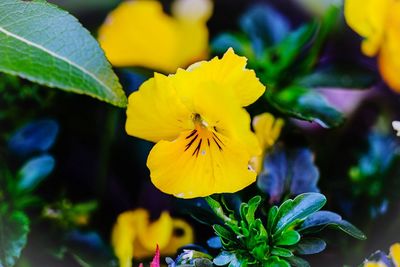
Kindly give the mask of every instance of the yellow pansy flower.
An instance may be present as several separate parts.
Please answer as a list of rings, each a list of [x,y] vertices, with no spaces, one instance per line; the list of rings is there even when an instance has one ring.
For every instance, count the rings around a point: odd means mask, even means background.
[[[256,76],[254,71],[245,68],[247,59],[236,55],[230,48],[221,59],[216,57],[209,61],[199,62],[191,66],[187,70],[179,69],[176,74],[167,76],[157,73],[150,79],[143,83],[137,92],[132,93],[129,97],[129,102],[127,112],[126,130],[128,134],[157,143],[149,154],[147,164],[151,173],[151,179],[154,185],[163,192],[183,198],[190,198],[206,196],[216,193],[236,192],[254,182],[257,174],[249,168],[249,159],[262,153],[256,137],[250,128],[250,116],[243,107],[253,103],[264,93],[265,89]]]
[[[156,221],[150,223],[150,217],[148,211],[144,209],[135,209],[137,210],[125,212],[119,215],[117,221],[112,230],[112,244],[115,254],[119,261],[120,267],[132,267],[132,258],[139,259],[153,256],[157,244],[162,254],[167,255],[171,255],[175,254],[178,248],[193,242],[193,230],[185,221],[171,218],[168,212],[164,211]],[[179,231],[179,235],[175,234]]]
[[[390,248],[390,255],[392,260],[396,267],[400,267],[400,243],[395,243],[397,244],[393,244]]]
[[[390,261],[391,259],[395,267],[400,267],[400,243],[394,243],[390,248]],[[389,267],[384,263],[380,261],[378,262],[368,261],[362,266],[367,267]]]
[[[251,161],[251,165],[258,174],[262,169],[262,165],[263,161],[266,151],[274,145],[280,134],[282,128],[284,124],[284,120],[280,118],[276,119],[272,114],[268,113],[263,113],[253,118],[252,125],[262,150],[262,155],[255,157],[253,157]]]
[[[370,57],[378,55],[379,68],[383,78],[388,84],[392,88],[396,91],[400,92],[400,62],[400,1],[394,0],[345,0],[345,17],[349,26],[364,38],[362,45],[362,49],[363,53]]]
[[[212,2],[209,0],[176,0],[172,6],[173,17],[163,12],[161,3],[155,0],[133,0],[123,2],[113,11],[109,14],[106,20],[99,30],[99,41],[107,57],[113,65],[118,67],[135,66],[145,67],[168,73],[174,73],[178,67],[184,67],[192,63],[207,57],[208,51],[208,30],[206,24],[212,12]]]

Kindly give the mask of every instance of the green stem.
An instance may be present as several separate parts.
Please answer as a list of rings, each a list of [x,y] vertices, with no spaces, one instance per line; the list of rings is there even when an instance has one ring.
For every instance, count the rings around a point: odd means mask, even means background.
[[[220,218],[226,223],[234,223],[234,222],[230,217],[226,216],[220,203],[211,197],[209,196],[208,196],[204,198],[210,207],[216,215]]]
[[[99,157],[98,161],[99,163],[99,167],[97,181],[96,193],[100,198],[103,196],[106,189],[108,173],[111,147],[115,136],[115,133],[118,122],[118,109],[111,107],[107,107],[105,122],[105,128],[102,135],[101,142],[101,147],[99,153]]]

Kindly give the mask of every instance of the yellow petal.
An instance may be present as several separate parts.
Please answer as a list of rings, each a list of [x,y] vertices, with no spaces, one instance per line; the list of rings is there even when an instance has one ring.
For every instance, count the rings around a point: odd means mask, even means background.
[[[397,244],[393,244],[390,248],[390,255],[396,267],[399,267],[400,265],[400,243],[395,243]]]
[[[171,84],[171,80],[167,77],[161,74],[156,73],[154,78],[148,80],[142,84],[138,91],[132,93],[129,97],[127,112],[126,130],[128,134],[147,140],[154,142],[161,140],[172,140],[176,139],[181,131],[193,128],[193,124],[190,119],[191,114],[189,110],[180,102],[175,90]]]
[[[262,154],[251,159],[250,164],[254,170],[258,173],[260,173],[262,169],[264,157],[267,149],[269,149],[275,143],[279,136],[282,128],[284,124],[284,120],[279,118],[275,119],[273,115],[268,113],[264,113],[254,117],[252,124],[259,143],[262,150]]]
[[[262,149],[265,150],[272,146],[275,143],[279,136],[282,128],[284,124],[283,120],[279,118],[275,119],[273,115],[268,113],[264,113],[254,117],[252,124],[256,135]]]
[[[391,7],[390,16],[388,20],[387,28],[384,42],[378,59],[380,71],[383,78],[390,87],[396,92],[400,92],[400,48],[400,4],[397,0]]]
[[[180,248],[186,245],[191,244],[194,242],[194,237],[193,230],[189,224],[182,220],[178,219],[174,219],[173,222],[173,234],[167,246],[163,249],[162,253],[166,255],[174,255],[177,251]]]
[[[387,265],[382,262],[368,262],[364,264],[364,267],[388,267]]]
[[[130,212],[125,212],[119,215],[116,223],[113,228],[111,240],[114,252],[119,261],[121,267],[131,267],[132,265],[133,249],[134,251],[133,245],[137,237],[136,223],[138,219],[142,219],[145,214],[144,211],[128,211]]]
[[[208,31],[204,20],[196,23],[182,21],[169,16],[163,12],[162,6],[158,1],[152,0],[138,0],[136,1],[127,1],[120,4],[114,11],[110,13],[105,22],[99,29],[99,41],[107,56],[111,63],[116,66],[141,66],[169,73],[175,72],[178,67],[183,67],[199,59],[205,58],[207,54],[208,44]]]
[[[173,230],[173,222],[168,212],[163,212],[158,219],[150,223],[148,212],[145,219],[138,222],[137,226],[138,236],[138,240],[141,246],[142,247],[149,252],[149,256],[153,254],[158,243],[161,251],[167,246],[172,236]],[[134,257],[137,258],[138,254],[136,254],[135,247],[134,252]]]
[[[234,94],[238,100],[241,106],[246,106],[251,104],[257,100],[265,91],[265,86],[261,84],[254,71],[246,68],[247,59],[245,57],[241,57],[235,54],[231,47],[220,60],[217,56],[209,61],[198,62],[191,66],[186,70],[178,70],[178,71],[174,78],[176,81],[178,94],[185,99],[192,99],[195,92],[202,89],[203,87],[212,85],[219,90],[232,91],[227,94]]]
[[[386,25],[387,12],[389,11],[392,0],[345,0],[344,10],[345,18],[349,26],[360,35],[365,38],[362,45],[363,53],[369,56],[373,56],[377,54],[382,42]]]
[[[248,170],[248,165],[249,157],[243,147],[239,146],[221,135],[214,139],[211,134],[208,139],[197,137],[187,150],[186,148],[192,139],[188,138],[192,133],[189,131],[183,133],[179,138],[171,142],[167,141],[161,141],[154,146],[149,155],[147,164],[151,172],[151,177],[153,184],[163,192],[183,198],[190,198],[207,196],[216,193],[226,193],[235,192],[247,186],[255,181],[255,172]]]

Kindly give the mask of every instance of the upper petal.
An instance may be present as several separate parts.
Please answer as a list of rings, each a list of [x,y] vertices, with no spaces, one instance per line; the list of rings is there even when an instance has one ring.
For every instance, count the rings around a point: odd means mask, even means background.
[[[180,69],[174,77],[174,78],[178,94],[185,99],[193,99],[192,95],[197,91],[202,91],[202,88],[211,84],[215,87],[215,90],[222,90],[229,91],[228,94],[234,94],[238,102],[242,106],[246,106],[251,104],[257,100],[265,91],[265,87],[256,76],[255,71],[246,68],[247,59],[245,57],[241,57],[235,54],[231,47],[220,60],[217,56],[209,61],[204,61],[196,63],[185,70]]]
[[[396,1],[391,7],[390,14],[388,20],[385,38],[379,57],[378,61],[381,74],[383,78],[392,89],[397,92],[400,92],[400,75],[399,77],[400,69],[400,7],[400,2]]]
[[[193,124],[190,119],[190,112],[180,101],[173,87],[169,78],[161,74],[156,73],[154,77],[144,82],[138,90],[130,95],[128,101],[126,128],[128,134],[147,140],[155,142],[162,140],[173,140],[184,130],[193,128]]]
[[[378,51],[383,39],[386,23],[387,14],[392,0],[346,0],[344,8],[345,18],[348,24],[352,29],[365,38],[362,47],[364,53],[369,56],[374,56]]]

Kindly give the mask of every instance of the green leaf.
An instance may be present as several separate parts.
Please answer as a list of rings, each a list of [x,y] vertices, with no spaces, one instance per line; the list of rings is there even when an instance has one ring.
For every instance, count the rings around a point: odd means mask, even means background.
[[[221,239],[221,243],[226,247],[227,243],[227,241],[236,241],[236,237],[232,232],[228,230],[224,227],[220,225],[214,225],[213,228],[215,232]]]
[[[330,65],[323,68],[317,69],[310,74],[305,76],[294,82],[296,84],[309,88],[338,88],[363,89],[368,88],[374,83],[376,79],[375,74],[371,71],[363,67],[359,66],[355,67],[346,65]]]
[[[266,97],[270,104],[272,105],[281,112],[290,116],[303,120],[312,121],[318,123],[323,127],[328,128],[339,126],[343,121],[344,119],[341,113],[328,103],[325,98],[314,90],[305,88],[300,86],[290,86],[274,93],[272,89],[266,92]]]
[[[285,232],[277,239],[277,241],[273,244],[278,245],[293,245],[300,241],[301,236],[300,235],[297,231],[293,230],[290,230]]]
[[[298,267],[310,267],[310,264],[305,260],[301,258],[297,257],[293,256],[295,257],[293,257],[286,259],[291,265],[291,266]]]
[[[21,77],[50,87],[54,87],[80,94],[85,94],[120,107],[124,107],[128,104],[126,97],[118,80],[99,45],[86,29],[72,16],[53,5],[41,1],[3,0],[0,4],[0,71]]]
[[[302,234],[306,234],[315,233],[321,231],[327,227],[341,230],[355,238],[362,240],[365,240],[366,238],[365,234],[356,227],[350,223],[342,219],[341,216],[335,213],[327,211],[318,211],[307,218],[301,225],[298,230]]]
[[[249,200],[250,201],[246,204],[247,203],[242,203],[241,206],[240,211],[241,209],[241,217],[247,221],[247,223],[251,224],[255,219],[255,213],[258,207],[261,202],[261,198],[260,196],[256,196]]]
[[[324,240],[317,238],[304,238],[296,245],[295,250],[295,254],[306,255],[315,254],[323,251],[326,247],[326,243]]]
[[[284,202],[279,208],[278,213],[275,219],[273,231],[273,235],[278,235],[285,230],[291,226],[294,222],[298,221],[303,220],[323,207],[326,203],[326,199],[324,195],[317,193],[305,193],[298,196],[293,200],[289,199]]]
[[[293,255],[293,253],[288,249],[278,247],[274,247],[271,252],[271,254],[281,257],[292,257]]]
[[[29,219],[24,213],[19,211],[15,211],[10,214],[0,214],[0,266],[9,267],[14,266],[17,260],[20,256],[22,250],[25,246],[27,241],[27,237],[29,230]]]
[[[276,206],[272,206],[274,207],[271,207],[268,213],[267,224],[267,229],[266,229],[268,233],[271,233],[272,231],[273,224],[275,220],[276,216],[278,212],[278,207]]]
[[[287,261],[283,260],[278,257],[274,256],[273,256],[268,259],[268,260],[264,265],[264,267],[290,267],[290,265]]]

